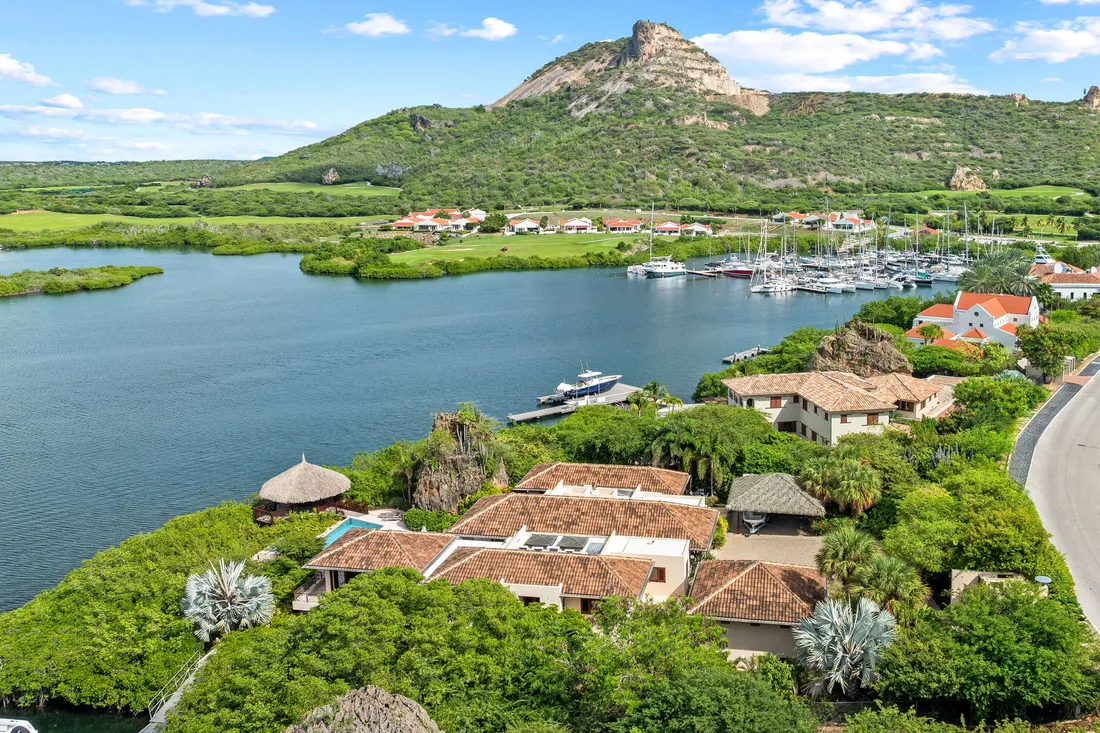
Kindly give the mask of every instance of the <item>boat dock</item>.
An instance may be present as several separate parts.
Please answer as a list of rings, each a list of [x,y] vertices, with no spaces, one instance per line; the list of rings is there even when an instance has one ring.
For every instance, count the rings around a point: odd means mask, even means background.
[[[718,271],[706,270],[686,270],[686,273],[690,275],[700,276],[710,278],[717,278],[720,273]]]
[[[723,358],[722,361],[728,364],[732,364],[752,358],[761,355],[769,353],[770,348],[758,346],[753,348],[732,354]]]
[[[625,403],[631,394],[641,391],[640,388],[620,383],[605,392],[597,395],[555,402],[555,396],[551,395],[542,397],[538,400],[540,404],[551,404],[551,406],[525,412],[507,415],[509,422],[516,423],[532,421],[570,414],[580,407],[594,405],[612,405]]]

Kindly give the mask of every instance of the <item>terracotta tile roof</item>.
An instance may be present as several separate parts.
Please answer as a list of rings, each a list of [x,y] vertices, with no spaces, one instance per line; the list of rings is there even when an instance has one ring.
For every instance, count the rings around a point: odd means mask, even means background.
[[[922,316],[932,318],[942,318],[953,319],[954,315],[954,308],[952,304],[935,304],[918,313],[918,316]]]
[[[766,374],[721,380],[734,393],[747,397],[785,395],[798,395],[830,412],[845,412],[869,410],[890,410],[894,408],[893,399],[888,395],[879,394],[878,386],[853,374],[842,372],[808,372],[791,374]]]
[[[503,583],[551,586],[561,585],[563,595],[602,598],[614,596],[640,597],[644,591],[654,562],[648,559],[603,556],[574,553],[470,547],[459,547],[434,571],[432,579],[443,578],[454,584],[476,578],[485,578]]]
[[[816,602],[825,598],[824,578],[812,567],[776,564],[747,560],[713,560],[699,563],[691,594],[694,602],[688,612],[727,620],[792,625],[811,615]]]
[[[979,304],[975,307],[980,307],[985,310],[988,314],[994,318],[998,318],[1007,314],[1007,312],[1003,305],[996,299],[992,299]]]
[[[1015,335],[1017,331],[1017,324],[1011,323],[1007,323],[999,327],[999,329],[1005,332]]]
[[[908,338],[923,339],[923,337],[917,332],[920,326],[916,326],[905,333]],[[941,329],[944,334],[943,338],[952,338],[955,334],[941,325]]]
[[[314,569],[352,570],[362,572],[394,566],[412,568],[422,573],[431,562],[456,536],[449,534],[403,531],[374,530],[363,528],[351,528],[332,544],[309,561],[304,567]]]
[[[904,373],[893,373],[873,376],[868,379],[877,385],[883,390],[893,395],[896,401],[920,402],[935,395],[941,390],[942,386],[934,384],[924,379],[920,379]]]
[[[681,225],[677,223],[673,222],[664,222],[656,227],[657,230],[667,230],[671,231],[676,230],[678,231],[681,227]]]
[[[1086,272],[1069,272],[1067,273],[1051,273],[1041,278],[1042,282],[1050,284],[1083,284],[1100,285],[1100,275]]]
[[[610,227],[635,227],[644,223],[640,220],[624,219],[613,219],[605,221],[605,226]]]
[[[956,339],[941,338],[931,343],[930,345],[944,348],[965,353],[969,355],[978,350],[974,344],[969,342]]]
[[[611,488],[633,489],[640,486],[643,491],[655,492],[673,495],[683,494],[690,484],[690,474],[678,471],[647,466],[606,465],[598,464],[556,462],[535,465],[516,486],[516,490],[543,491],[554,489],[561,481],[567,486],[589,486]]]
[[[987,339],[987,334],[979,328],[975,327],[970,329],[958,337],[961,339]]]
[[[719,517],[716,510],[657,501],[626,501],[612,498],[549,496],[534,494],[509,493],[483,497],[474,504],[451,529],[454,534],[496,538],[510,537],[523,527],[534,533],[558,533],[609,536],[612,532],[624,536],[690,540],[691,550],[708,550]]]
[[[1029,313],[1033,298],[1029,296],[1019,296],[992,294],[982,294],[961,292],[956,296],[955,307],[962,310],[966,310],[976,305],[985,304],[991,300],[995,300],[1005,312],[1018,315],[1025,315]]]

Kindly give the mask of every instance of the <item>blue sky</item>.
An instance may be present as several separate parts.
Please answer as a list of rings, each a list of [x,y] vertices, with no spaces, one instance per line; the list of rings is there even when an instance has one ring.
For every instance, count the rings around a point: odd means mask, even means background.
[[[400,106],[435,103],[459,107],[493,101],[545,62],[584,43],[625,36],[639,17],[669,23],[711,51],[742,85],[778,91],[849,89],[880,92],[947,91],[1001,94],[1020,92],[1039,100],[1070,100],[1100,78],[1100,0],[977,0],[972,4],[910,0],[779,0],[670,2],[560,1],[554,3],[312,0],[0,0],[0,160],[131,160],[214,157],[246,159],[285,152]]]

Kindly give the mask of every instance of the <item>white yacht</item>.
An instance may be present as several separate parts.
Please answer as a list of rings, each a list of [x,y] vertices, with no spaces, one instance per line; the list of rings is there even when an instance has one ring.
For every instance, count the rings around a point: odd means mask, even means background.
[[[671,255],[670,256],[656,257],[644,264],[646,278],[661,278],[683,276],[687,274],[686,268],[684,263],[676,262],[672,261]]]
[[[845,282],[839,278],[831,276],[828,276],[817,279],[817,283],[825,287],[825,292],[837,294],[845,292]]]

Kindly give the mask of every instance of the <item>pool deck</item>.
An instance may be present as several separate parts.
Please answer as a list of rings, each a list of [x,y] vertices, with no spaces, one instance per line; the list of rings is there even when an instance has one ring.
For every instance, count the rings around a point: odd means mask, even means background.
[[[360,513],[348,510],[344,510],[340,513],[346,518],[357,518],[372,522],[381,525],[381,529],[386,530],[407,530],[408,528],[400,518],[401,510],[394,508],[375,508],[366,513]]]

